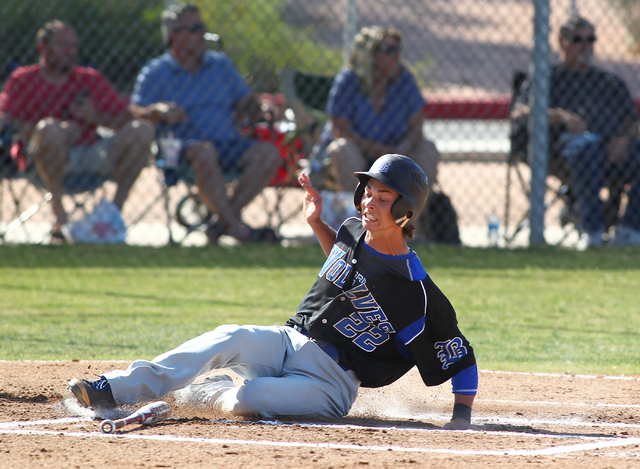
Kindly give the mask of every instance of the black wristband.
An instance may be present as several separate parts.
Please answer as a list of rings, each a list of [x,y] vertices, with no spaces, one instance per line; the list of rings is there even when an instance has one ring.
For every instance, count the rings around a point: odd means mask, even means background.
[[[453,415],[452,420],[457,418],[461,418],[470,423],[471,417],[471,407],[465,404],[459,403],[454,403]]]

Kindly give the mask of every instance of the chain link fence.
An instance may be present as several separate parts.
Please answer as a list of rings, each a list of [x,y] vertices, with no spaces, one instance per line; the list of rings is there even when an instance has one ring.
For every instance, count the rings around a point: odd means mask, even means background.
[[[302,194],[292,177],[300,164],[317,171],[318,145],[327,114],[305,102],[294,104],[286,93],[286,69],[331,79],[343,69],[360,28],[377,24],[393,28],[402,34],[401,57],[425,101],[422,133],[439,150],[436,190],[439,204],[455,210],[456,219],[446,218],[450,211],[429,210],[431,220],[420,227],[426,238],[455,243],[455,236],[441,227],[453,223],[464,246],[490,246],[488,223],[492,211],[499,216],[499,245],[527,245],[527,224],[529,168],[525,162],[515,162],[511,169],[519,168],[519,176],[508,172],[511,151],[509,115],[516,73],[530,71],[534,32],[534,2],[522,0],[338,0],[196,0],[206,32],[182,22],[182,34],[204,35],[208,49],[224,51],[250,91],[261,96],[262,122],[244,120],[251,113],[235,112],[234,118],[243,135],[276,145],[282,165],[251,203],[234,202],[238,173],[226,167],[227,194],[214,196],[229,202],[231,211],[241,209],[241,220],[255,229],[269,225],[287,240],[310,235],[299,211]],[[4,87],[16,70],[41,60],[35,34],[46,22],[57,19],[73,26],[78,38],[78,64],[101,72],[124,102],[145,106],[154,101],[166,101],[176,90],[169,71],[142,90],[135,84],[145,66],[168,50],[161,28],[163,11],[175,3],[162,0],[4,0],[0,5],[0,81]],[[217,191],[196,174],[198,164],[188,159],[192,171],[168,189],[169,198],[163,198],[166,183],[164,161],[154,141],[148,160],[134,183],[122,209],[129,244],[162,245],[174,240],[194,245],[207,243],[207,204],[191,194]],[[573,11],[595,24],[594,65],[620,76],[634,99],[640,98],[640,4],[631,0],[550,0],[550,64],[560,63],[559,29]],[[51,203],[42,204],[47,188],[35,173],[15,168],[16,125],[4,118],[1,150],[0,232],[5,243],[49,241],[55,218]],[[577,231],[565,236],[561,221],[568,222],[563,203],[552,204],[552,193],[546,195],[545,234],[548,242],[576,242]],[[243,96],[243,89],[221,88],[213,82],[189,106],[229,106],[229,98]],[[199,134],[174,127],[176,136],[184,130],[183,146],[198,135],[208,135],[210,140],[223,139],[234,132],[212,125]],[[71,222],[85,215],[67,195],[62,202]],[[70,97],[39,95],[37,89],[24,88],[25,100],[48,101]],[[106,181],[100,189],[109,201],[118,196],[115,181]],[[219,159],[236,163],[242,151],[224,151],[215,146]],[[83,198],[86,212],[91,213],[101,196]],[[547,183],[557,192],[565,182],[550,175]],[[102,102],[99,110],[115,112],[120,104]],[[167,137],[172,128],[156,124],[157,135]],[[202,122],[218,122],[215,109]],[[329,91],[312,88],[311,96]],[[226,216],[213,215],[222,225]],[[110,135],[109,129],[97,128],[104,135]],[[21,213],[25,223],[14,222]],[[327,188],[336,190],[328,177]],[[22,152],[29,154],[27,141]]]

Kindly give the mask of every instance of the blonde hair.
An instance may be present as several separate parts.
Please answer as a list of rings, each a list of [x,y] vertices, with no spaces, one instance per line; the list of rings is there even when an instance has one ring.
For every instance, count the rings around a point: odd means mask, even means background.
[[[355,37],[354,48],[351,54],[348,62],[348,66],[356,75],[359,79],[361,87],[365,95],[369,96],[373,87],[374,69],[374,65],[377,49],[386,37],[394,37],[400,44],[403,40],[400,32],[390,27],[376,26],[368,26],[361,29]]]

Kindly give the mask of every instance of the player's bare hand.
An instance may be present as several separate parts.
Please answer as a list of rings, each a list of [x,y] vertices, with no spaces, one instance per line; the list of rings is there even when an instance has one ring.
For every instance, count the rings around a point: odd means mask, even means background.
[[[470,422],[462,418],[457,418],[453,419],[444,425],[444,429],[449,430],[466,430],[470,429]]]
[[[155,109],[159,116],[159,120],[167,124],[172,124],[180,122],[187,120],[187,115],[184,109],[180,106],[174,103],[168,102],[160,102],[155,105]]]
[[[305,189],[303,213],[308,223],[311,224],[319,220],[322,213],[322,197],[318,191],[313,187],[307,173],[303,173],[299,176],[298,181],[303,189]]]

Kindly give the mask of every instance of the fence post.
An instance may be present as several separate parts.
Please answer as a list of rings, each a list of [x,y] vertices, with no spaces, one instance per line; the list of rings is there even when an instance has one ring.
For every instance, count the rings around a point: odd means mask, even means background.
[[[531,136],[529,150],[529,157],[531,166],[530,227],[530,245],[544,244],[544,219],[545,211],[544,200],[546,188],[546,184],[548,153],[548,119],[549,81],[550,68],[549,63],[549,0],[535,0],[534,27],[534,42],[532,68],[533,85],[531,89],[530,101],[532,105],[531,117],[529,123]]]
[[[343,33],[343,66],[347,65],[351,52],[353,49],[353,44],[356,33],[358,13],[357,4],[357,0],[345,0],[345,17]]]

